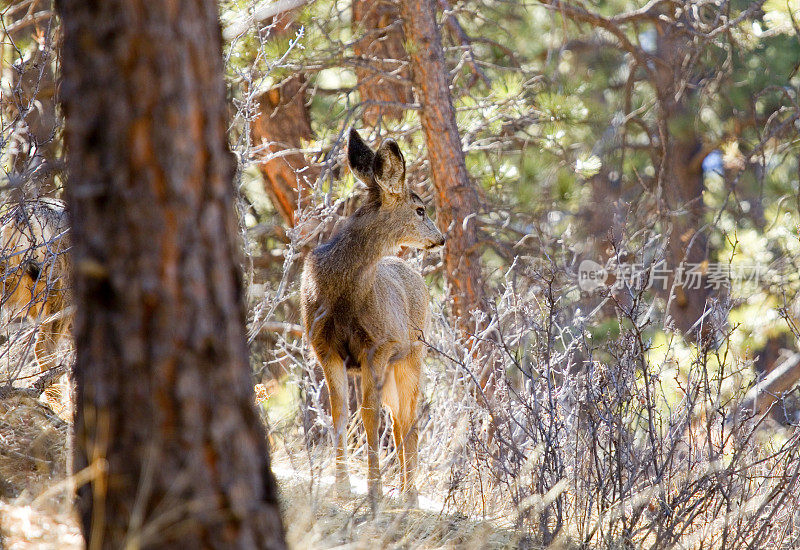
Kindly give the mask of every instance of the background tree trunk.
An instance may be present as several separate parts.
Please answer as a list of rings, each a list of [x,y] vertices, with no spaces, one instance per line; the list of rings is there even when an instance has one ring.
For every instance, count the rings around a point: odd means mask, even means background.
[[[406,55],[403,46],[403,33],[399,21],[399,11],[396,5],[389,1],[369,2],[362,0],[354,0],[352,5],[354,32],[363,33],[363,37],[354,44],[354,51],[364,61],[356,70],[361,101],[371,104],[364,109],[363,118],[365,125],[375,126],[383,117],[401,119],[404,111],[400,105],[382,105],[387,102],[398,104],[409,103],[413,100],[406,70],[402,66]],[[313,139],[313,135],[307,103],[307,76],[301,73],[285,79],[259,98],[259,115],[251,124],[251,138],[253,147],[265,147],[259,156],[266,156],[303,147],[303,140]],[[296,216],[307,203],[307,196],[321,173],[317,167],[309,165],[301,152],[289,152],[259,164],[259,168],[265,179],[265,189],[275,209],[289,227],[294,227],[297,221]],[[291,12],[282,15],[271,33],[277,37],[297,29]]]
[[[10,149],[10,162],[14,176],[23,187],[22,194],[27,196],[52,195],[56,192],[54,177],[61,164],[59,141],[57,137],[61,122],[57,116],[53,42],[55,34],[52,21],[51,1],[34,0],[29,3],[13,2],[3,11],[4,27],[10,40],[25,43],[29,41],[33,44],[31,55],[25,59],[18,59],[15,50],[4,43],[0,48],[0,63],[5,62],[7,53],[14,67],[10,74],[11,78],[10,87],[13,92],[4,98],[7,121],[13,121],[14,129],[12,134],[15,143]]]
[[[702,143],[695,128],[695,115],[689,106],[692,102],[691,82],[685,67],[688,48],[687,37],[672,24],[664,24],[657,27],[658,32],[656,57],[661,62],[654,64],[653,84],[659,100],[659,134],[664,141],[660,163],[657,167],[672,227],[667,253],[667,267],[675,272],[682,262],[688,269],[695,265],[700,266],[708,257],[706,233],[700,231],[704,223],[704,207],[703,203],[704,177],[702,166],[704,155]],[[703,315],[710,292],[705,288],[706,278],[702,277],[697,288],[695,284],[676,284],[668,312],[678,330],[687,332]],[[702,324],[706,334],[712,328],[709,321]]]
[[[440,30],[435,17],[435,4],[430,0],[402,0],[401,9],[414,86],[421,107],[420,116],[428,152],[429,168],[434,183],[438,225],[447,238],[443,261],[455,326],[469,342],[482,327],[473,325],[471,311],[478,310],[490,313],[484,299],[485,294],[483,274],[481,268],[481,250],[476,223],[473,216],[481,210],[480,196],[469,177],[457,125],[449,87],[449,72],[445,61]],[[486,404],[491,410],[502,398],[503,390],[498,383],[502,378],[502,362],[491,343],[485,340],[477,348],[476,362],[481,366],[478,374],[483,396],[490,401]],[[490,438],[494,439],[494,434],[498,426],[493,425]]]
[[[447,235],[444,257],[444,266],[450,294],[453,299],[453,313],[463,322],[468,321],[470,310],[483,308],[484,293],[477,228],[474,221],[463,222],[471,215],[480,211],[479,196],[469,177],[462,148],[449,89],[449,74],[445,61],[440,31],[436,21],[434,4],[429,0],[402,0],[401,8],[414,85],[421,108],[420,115],[428,151],[429,167],[434,183],[438,225]]]
[[[244,332],[243,290],[239,271],[232,180],[235,165],[226,140],[227,123],[217,3],[209,0],[173,3],[115,0],[96,3],[62,0],[59,5],[64,31],[62,88],[70,175],[67,196],[73,224],[76,366],[75,467],[92,469],[92,481],[79,489],[78,507],[88,548],[119,548],[128,545],[167,548],[284,548],[283,537],[263,427],[256,411]]]
[[[307,101],[308,78],[305,73],[299,72],[286,78],[258,98],[258,116],[250,125],[252,147],[264,149],[256,153],[259,158],[279,154],[273,159],[258,162],[258,167],[264,179],[264,188],[274,207],[289,227],[294,227],[297,221],[296,216],[307,204],[308,197],[321,172],[316,166],[309,165],[304,155],[297,150],[303,148],[303,141],[314,138]],[[299,27],[296,18],[301,9],[295,8],[275,15],[270,22],[263,22],[269,30],[265,40],[271,40],[296,33]]]
[[[264,151],[257,154],[264,157],[303,147],[302,140],[313,138],[310,118],[306,104],[306,95],[307,77],[301,73],[291,76],[259,97],[259,115],[251,124],[251,138],[253,147],[264,147]],[[309,193],[319,176],[319,170],[313,166],[309,166],[302,152],[288,152],[267,161],[259,162],[258,166],[264,178],[264,187],[274,207],[289,227],[294,227],[296,220],[295,216],[306,204]]]
[[[404,35],[400,20],[400,12],[397,3],[385,0],[353,0],[352,4],[354,33],[364,34],[354,45],[354,52],[362,61],[356,68],[358,87],[362,102],[368,103],[363,112],[362,118],[366,126],[376,126],[383,117],[400,120],[404,113],[404,108],[397,104],[411,103],[413,99],[411,87],[407,83],[409,77],[405,62],[407,56],[403,45]]]

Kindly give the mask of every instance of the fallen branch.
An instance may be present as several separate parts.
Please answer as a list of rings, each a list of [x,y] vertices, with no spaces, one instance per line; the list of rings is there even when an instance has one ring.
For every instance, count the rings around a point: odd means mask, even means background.
[[[259,23],[270,18],[299,7],[306,3],[309,0],[279,0],[275,2],[260,6],[254,10],[252,15],[241,18],[233,22],[223,30],[223,38],[226,40],[231,40],[241,35],[256,23]]]
[[[747,411],[759,414],[767,410],[795,386],[800,378],[800,353],[795,353],[772,371],[749,391],[737,409],[742,412]]]
[[[56,383],[61,376],[66,373],[68,368],[62,364],[50,369],[43,374],[30,386],[21,388],[12,386],[10,382],[0,388],[0,399],[4,399],[14,395],[23,395],[34,398],[38,398],[46,389]]]
[[[34,382],[31,388],[41,394],[49,387],[58,381],[59,378],[68,371],[67,367],[63,364],[59,364],[59,365],[46,371],[43,375]]]

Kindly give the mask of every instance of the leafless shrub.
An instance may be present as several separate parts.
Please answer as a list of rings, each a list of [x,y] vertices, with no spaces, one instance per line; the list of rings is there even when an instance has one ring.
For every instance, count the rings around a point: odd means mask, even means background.
[[[589,333],[593,318],[577,310],[575,279],[567,267],[554,262],[525,270],[525,282],[515,281],[511,270],[507,275],[505,291],[498,298],[496,329],[503,337],[485,340],[497,343],[497,353],[504,357],[503,402],[487,406],[474,397],[478,370],[463,347],[441,330],[433,347],[441,352],[431,374],[430,407],[425,413],[429,426],[422,447],[423,464],[435,471],[449,463],[450,492],[447,502],[468,513],[504,514],[535,541],[546,546],[557,540],[571,541],[582,547],[751,547],[793,547],[797,540],[798,433],[793,426],[778,428],[767,416],[739,408],[752,379],[751,365],[729,355],[732,329],[711,344],[690,347],[679,337],[654,347],[653,321],[646,309],[652,299],[643,288],[629,288],[633,300],[623,303],[609,290],[603,296],[616,310],[619,334],[608,339]],[[449,391],[460,381],[464,385],[456,400]],[[447,441],[444,452],[430,453]]]
[[[276,467],[309,474],[286,483],[287,500],[293,501],[295,540],[310,546],[376,539],[443,546],[454,541],[453,532],[463,530],[462,544],[543,547],[559,544],[583,548],[792,548],[800,545],[798,426],[775,424],[768,411],[749,411],[741,406],[754,378],[751,362],[732,351],[739,327],[725,322],[736,298],[721,292],[710,305],[708,337],[696,343],[671,329],[659,314],[669,297],[651,291],[644,282],[586,294],[575,282],[581,255],[567,236],[542,212],[520,212],[501,200],[476,215],[485,247],[497,257],[487,297],[494,306],[490,318],[475,317],[469,338],[455,330],[441,286],[441,264],[436,255],[417,255],[416,262],[433,287],[434,330],[427,338],[430,351],[419,414],[421,494],[437,512],[415,522],[387,513],[371,523],[364,513],[365,498],[340,506],[329,503],[325,478],[333,471],[325,384],[297,329],[298,274],[304,252],[331,234],[357,203],[357,190],[342,189],[343,132],[379,101],[358,101],[356,84],[343,78],[336,89],[309,77],[301,88],[306,102],[319,101],[330,107],[314,123],[315,136],[292,148],[275,141],[252,143],[251,126],[260,115],[260,97],[290,74],[316,75],[330,69],[353,75],[370,61],[351,54],[347,35],[329,31],[350,24],[348,8],[332,2],[325,13],[281,36],[281,52],[274,37],[285,21],[278,16],[231,39],[228,62],[234,116],[230,142],[240,159],[240,207],[251,344],[263,347],[262,357],[254,361],[257,378],[292,396],[283,407],[269,403],[269,426]],[[0,155],[14,169],[0,178],[0,198],[10,205],[12,192],[30,200],[59,188],[59,125],[46,126],[51,107],[36,100],[55,68],[54,31],[40,9],[6,12],[4,51],[16,60],[4,68]],[[502,155],[520,155],[541,140],[539,111],[515,94],[500,96],[473,92],[485,71],[514,75],[521,88],[533,95],[545,87],[547,77],[517,62],[513,52],[502,52],[508,67],[481,59],[480,48],[502,50],[502,45],[464,40],[455,26],[448,48],[454,93],[462,100],[459,113],[470,121],[463,131],[464,148],[487,178],[508,183],[497,162]],[[629,254],[651,269],[663,257],[669,235],[653,233],[654,194],[642,190],[643,198],[614,212],[628,227],[614,227],[612,263]],[[19,492],[16,473],[64,462],[46,435],[65,426],[37,420],[46,453],[42,456],[20,418],[21,409],[0,414],[0,439],[14,443],[0,447],[0,460],[18,452],[26,464],[0,467],[0,479]],[[7,312],[4,290],[0,347],[0,384],[36,389],[33,350],[37,325]],[[299,154],[298,173],[316,175],[292,201],[300,206],[293,227],[283,223],[264,196],[251,189],[260,165]],[[793,128],[798,112],[792,91],[764,90],[785,97],[785,107],[756,118],[759,137],[732,172],[722,201],[727,204],[745,166],[760,166],[759,179],[767,172],[767,149]],[[392,104],[411,113],[399,122],[378,118],[371,137],[391,135],[406,142],[410,182],[423,183],[429,176],[415,116],[418,104]],[[647,148],[632,129],[612,125],[592,153]],[[353,469],[367,462],[355,399],[349,431]],[[796,295],[785,292],[781,314],[797,337]],[[472,15],[479,3],[469,2],[447,8],[447,26]],[[317,517],[307,511],[334,508],[321,536],[310,536]],[[296,55],[311,30],[323,36],[300,60]],[[17,33],[37,27],[36,46],[21,47]],[[574,165],[575,150],[553,151],[558,161]],[[255,56],[237,64],[239,48],[249,41]],[[385,454],[394,452],[387,421],[381,441]],[[627,85],[633,88],[638,61],[628,58]],[[392,60],[398,68],[387,76],[403,82],[404,60]],[[779,143],[779,155],[794,155],[793,140]],[[495,377],[484,377],[486,363],[498,364]],[[652,135],[646,133],[654,156],[661,155]],[[308,498],[292,499],[309,488]],[[43,2],[19,2],[29,8]],[[634,181],[644,189],[653,182]],[[391,456],[381,462],[393,468]]]
[[[471,518],[492,518],[516,532],[518,543],[547,546],[558,541],[584,547],[761,547],[790,548],[798,542],[797,488],[800,462],[795,426],[778,426],[765,414],[740,409],[753,380],[752,364],[734,356],[729,346],[737,328],[718,323],[714,339],[693,345],[679,334],[663,330],[651,305],[657,298],[645,283],[587,294],[576,285],[576,257],[555,248],[537,262],[522,256],[506,271],[497,287],[495,317],[488,323],[477,318],[475,325],[484,329],[465,341],[452,327],[441,303],[434,304],[434,331],[429,337],[430,357],[419,415],[421,494],[433,498],[442,511]],[[332,450],[327,444],[330,427],[323,382],[296,334],[285,333],[275,341],[274,356],[289,373],[288,384],[298,387],[300,409],[272,423],[278,456],[288,456],[297,469],[309,468],[311,484],[323,499],[325,483],[319,481],[330,473]],[[490,388],[480,379],[487,341],[494,356],[503,362],[502,375]],[[363,459],[364,440],[355,421],[350,423],[350,437],[355,463]],[[637,252],[651,268],[659,260],[656,236]],[[288,282],[284,289],[264,298],[268,305],[295,295],[297,282]],[[610,310],[617,320],[599,333],[595,323]],[[391,439],[385,430],[382,443],[387,454],[392,452]],[[303,447],[295,446],[302,433]],[[654,341],[665,333],[669,339]]]
[[[0,321],[3,327],[0,348],[0,390],[4,395],[21,390],[34,397],[47,388],[53,398],[52,404],[61,410],[64,403],[55,398],[59,392],[50,388],[69,367],[58,344],[67,334],[71,314],[66,251],[69,245],[67,220],[61,203],[56,198],[61,178],[61,123],[56,94],[57,57],[56,53],[57,27],[50,2],[42,0],[11,2],[0,10],[2,28],[0,76],[0,161],[4,171],[0,178]]]

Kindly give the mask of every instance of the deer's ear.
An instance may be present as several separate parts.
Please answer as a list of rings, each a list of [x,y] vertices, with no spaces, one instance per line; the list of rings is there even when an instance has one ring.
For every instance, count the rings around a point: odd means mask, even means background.
[[[373,173],[376,183],[386,192],[393,194],[399,194],[404,190],[405,182],[405,161],[398,145],[393,139],[387,139],[381,145],[375,154],[373,165]]]
[[[367,185],[371,182],[373,166],[375,155],[356,130],[351,127],[349,135],[347,152],[349,165],[352,171],[356,177]]]

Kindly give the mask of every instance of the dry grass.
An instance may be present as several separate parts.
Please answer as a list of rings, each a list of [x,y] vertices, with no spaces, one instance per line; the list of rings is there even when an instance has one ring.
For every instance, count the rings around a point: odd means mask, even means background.
[[[387,496],[373,516],[365,495],[357,495],[350,499],[339,499],[332,494],[327,483],[317,491],[304,480],[279,477],[280,483],[286,506],[284,515],[288,531],[287,539],[293,549],[342,548],[364,549],[381,548],[519,548],[519,534],[508,528],[499,528],[493,521],[468,518],[459,514],[448,514],[420,508],[409,508],[392,498]]]
[[[796,490],[800,466],[795,432],[762,422],[758,428],[752,419],[738,424],[723,421],[726,403],[713,409],[700,390],[702,357],[695,357],[696,401],[674,405],[670,416],[659,415],[652,430],[647,415],[663,406],[667,388],[632,371],[624,375],[624,360],[610,373],[608,364],[561,381],[553,395],[546,393],[546,381],[556,374],[539,378],[543,386],[515,384],[503,397],[507,408],[491,410],[478,401],[468,361],[473,355],[440,326],[431,344],[437,349],[429,361],[419,424],[421,434],[419,484],[422,506],[409,509],[397,500],[396,474],[390,434],[385,431],[382,460],[386,496],[373,517],[366,496],[364,442],[357,413],[350,422],[350,467],[354,490],[351,499],[338,499],[331,490],[331,451],[319,383],[310,382],[300,370],[280,384],[260,388],[260,400],[268,411],[274,467],[281,489],[288,540],[293,548],[659,548],[672,547],[741,548],[756,538],[759,547],[793,548],[798,518]],[[80,534],[66,495],[66,445],[69,426],[40,401],[22,393],[10,393],[0,403],[0,479],[2,483],[0,530],[5,546],[12,548],[80,548]],[[302,354],[302,350],[296,341],[280,341],[282,352]],[[303,420],[316,413],[310,431]]]
[[[61,549],[82,548],[82,540],[67,492],[66,476],[67,434],[70,427],[42,402],[27,395],[17,393],[0,399],[0,546],[10,549],[36,548],[43,549]]]
[[[395,498],[396,490],[388,484],[387,496],[373,516],[367,500],[365,479],[354,474],[354,493],[351,499],[339,499],[331,492],[332,478],[324,475],[312,477],[306,472],[312,471],[309,462],[301,466],[302,455],[290,457],[284,452],[276,452],[273,458],[273,467],[280,484],[288,541],[296,549],[403,547],[428,548],[518,548],[517,536],[510,528],[498,529],[497,523],[443,511],[444,506],[423,496],[421,508],[408,508]],[[0,540],[5,548],[71,549],[83,547],[83,541],[68,495],[70,485],[66,475],[67,440],[69,427],[45,403],[19,392],[0,400],[0,479],[3,483],[0,499]],[[298,451],[302,448],[302,440],[298,438],[292,443]]]
[[[294,548],[747,548],[794,548],[800,546],[800,434],[793,425],[779,426],[765,416],[734,414],[752,379],[752,364],[735,353],[729,332],[706,346],[691,345],[676,335],[655,346],[653,340],[670,334],[653,330],[640,310],[647,305],[641,294],[623,308],[617,305],[617,331],[595,339],[587,335],[591,318],[580,316],[567,298],[575,285],[568,274],[551,266],[544,277],[531,268],[515,279],[508,275],[497,298],[497,315],[491,320],[476,318],[474,337],[464,341],[452,328],[444,304],[434,304],[435,329],[431,332],[418,423],[420,437],[418,482],[422,506],[410,510],[397,500],[397,474],[389,422],[382,434],[385,497],[374,516],[366,499],[364,435],[354,406],[348,435],[354,494],[344,501],[332,495],[330,429],[323,383],[299,338],[290,331],[274,337],[263,357],[288,375],[258,386],[255,391],[267,414],[274,468],[282,491],[288,539]],[[69,547],[81,543],[68,496],[66,469],[68,423],[23,390],[38,376],[30,351],[31,325],[9,323],[0,350],[0,386],[10,381],[0,402],[0,530],[6,547]],[[265,294],[260,306],[269,320],[293,298],[294,287],[289,283]],[[495,377],[489,387],[478,384],[483,364],[496,364]],[[70,363],[69,350],[60,350],[62,362]]]

